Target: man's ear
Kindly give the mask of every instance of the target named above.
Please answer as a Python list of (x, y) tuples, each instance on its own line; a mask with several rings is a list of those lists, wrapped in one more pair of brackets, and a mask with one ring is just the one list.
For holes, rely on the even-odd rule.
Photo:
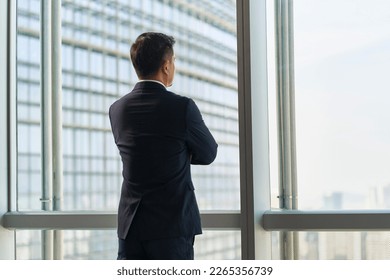
[(163, 69), (162, 69), (165, 74), (169, 74), (169, 64), (168, 60), (166, 60), (163, 65)]

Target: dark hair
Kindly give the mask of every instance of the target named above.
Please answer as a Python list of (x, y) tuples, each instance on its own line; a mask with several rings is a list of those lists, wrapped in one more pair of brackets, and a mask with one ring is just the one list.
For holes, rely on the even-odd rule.
[(138, 76), (142, 78), (147, 78), (155, 74), (162, 65), (167, 57), (173, 55), (173, 47), (175, 40), (172, 36), (168, 36), (164, 34), (160, 33), (151, 32), (147, 32), (138, 36), (136, 40), (132, 45), (130, 51), (130, 55), (132, 63)]

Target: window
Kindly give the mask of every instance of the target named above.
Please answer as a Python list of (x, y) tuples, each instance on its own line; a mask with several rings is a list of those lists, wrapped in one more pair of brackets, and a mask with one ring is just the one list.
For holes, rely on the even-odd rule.
[[(385, 108), (388, 101), (385, 93), (388, 88), (385, 76), (389, 53), (388, 48), (390, 40), (387, 3), (383, 1), (373, 1), (369, 3), (362, 1), (295, 1), (293, 8), (293, 21), (287, 15), (274, 19), (275, 9), (292, 8), (292, 1), (275, 1), (278, 5), (268, 7), (269, 23), (268, 35), (269, 57), (271, 129), (272, 161), (272, 207), (277, 208), (281, 206), (280, 200), (287, 195), (280, 192), (281, 180), (284, 170), (278, 170), (282, 164), (278, 161), (282, 156), (286, 147), (277, 147), (277, 138), (286, 136), (280, 127), (276, 130), (280, 112), (295, 111), (288, 121), (296, 127), (296, 161), (291, 164), (297, 171), (297, 193), (292, 193), (290, 197), (297, 198), (298, 204), (297, 208), (314, 214), (335, 213), (342, 214), (346, 210), (360, 211), (350, 213), (374, 214), (375, 209), (388, 209), (387, 200), (390, 179), (387, 171), (388, 167), (387, 159), (390, 148), (388, 139), (389, 135), (385, 119), (389, 118), (388, 112)], [(366, 232), (359, 229), (352, 233), (342, 232), (333, 233), (317, 232), (306, 232), (294, 233), (290, 241), (299, 243), (295, 257), (303, 259), (364, 259), (387, 258), (386, 250), (374, 253), (376, 247), (386, 243), (388, 232)], [(294, 93), (287, 98), (296, 99), (285, 105), (292, 107), (275, 110), (278, 106), (282, 107), (283, 103), (277, 100), (277, 92), (282, 78), (275, 74), (284, 67), (290, 71), (293, 83), (289, 85)], [(275, 69), (274, 51), (287, 53), (287, 61)], [(283, 34), (275, 44), (275, 30), (280, 26), (285, 30), (293, 27), (293, 32)], [(277, 241), (272, 243), (277, 247), (284, 243)], [(293, 53), (287, 52), (292, 41)], [(375, 238), (378, 244), (372, 243)], [(303, 214), (301, 219), (306, 221)], [(275, 233), (272, 237), (277, 240)]]
[[(208, 15), (206, 2), (198, 6), (188, 5), (174, 6), (169, 2), (155, 0), (114, 3), (103, 1), (72, 1), (62, 2), (62, 131), (63, 191), (62, 195), (63, 211), (116, 211), (121, 183), (121, 162), (112, 137), (107, 112), (112, 102), (129, 92), (137, 80), (129, 58), (130, 44), (139, 33), (161, 24), (169, 27), (169, 33), (177, 39), (176, 49), (178, 62), (176, 81), (172, 91), (191, 97), (196, 101), (208, 125), (219, 142), (219, 156), (210, 168), (194, 166), (192, 170), (200, 210), (240, 210), (237, 73), (236, 66), (236, 34), (234, 29), (226, 29), (224, 25), (235, 26), (235, 1), (229, 2), (229, 9), (216, 20), (206, 23), (198, 22), (203, 27), (198, 30), (184, 24), (195, 17)], [(18, 73), (17, 77), (18, 91), (18, 159), (19, 163), (18, 178), (18, 210), (41, 210), (41, 158), (45, 147), (41, 147), (41, 105), (39, 83), (40, 56), (39, 29), (33, 30), (26, 24), (31, 17), (40, 17), (39, 12), (19, 0), (18, 18), (27, 19), (18, 21)], [(116, 258), (116, 233), (111, 231), (85, 230), (64, 230), (63, 258)], [(199, 258), (240, 258), (240, 230), (219, 232), (208, 230), (201, 238), (203, 245), (198, 245)], [(17, 235), (17, 258), (44, 258), (35, 249), (43, 244), (34, 241), (36, 236), (45, 234), (38, 231), (28, 231)], [(159, 16), (163, 9), (178, 15), (176, 20)], [(216, 5), (215, 9), (227, 9), (221, 5)], [(231, 240), (230, 246), (225, 247), (226, 240)], [(214, 249), (207, 245), (212, 243)]]
[(300, 208), (347, 209), (379, 208), (384, 209), (388, 208), (386, 194), (390, 184), (389, 166), (390, 148), (390, 133), (386, 120), (390, 118), (390, 114), (387, 108), (390, 101), (387, 95), (388, 90), (387, 75), (390, 40), (389, 4), (385, 1), (373, 1), (369, 2), (359, 1), (297, 1), (294, 7), (296, 102), (297, 148)]
[[(17, 259), (38, 259), (47, 257), (41, 250), (50, 234), (62, 234), (64, 242), (55, 245), (66, 259), (115, 258), (115, 216), (121, 181), (121, 163), (111, 135), (107, 112), (108, 106), (128, 92), (138, 80), (128, 59), (128, 49), (135, 36), (146, 30), (162, 28), (176, 38), (177, 73), (172, 91), (192, 97), (199, 106), (205, 120), (220, 144), (218, 160), (209, 168), (196, 167), (192, 170), (199, 205), (203, 213), (204, 235), (197, 237), (196, 259), (268, 259), (388, 259), (386, 247), (390, 225), (388, 163), (389, 135), (385, 121), (388, 117), (386, 72), (389, 53), (388, 1), (294, 1), (288, 0), (198, 1), (195, 9), (192, 1), (82, 1), (63, 1), (62, 26), (62, 121), (63, 205), (61, 211), (34, 211), (42, 208), (42, 158), (46, 149), (41, 129), (46, 119), (42, 117), (40, 86), (41, 59), (39, 22), (40, 16), (39, 1), (18, 1), (16, 42), (7, 43), (6, 32), (1, 32), (0, 57), (7, 62), (8, 48), (17, 55), (15, 76), (12, 66), (0, 66), (0, 86), (9, 95), (0, 95), (0, 138), (2, 153), (1, 166), (10, 166), (11, 177), (0, 167), (0, 211), (6, 212), (0, 227), (24, 229), (16, 232), (0, 230), (0, 245), (13, 244), (16, 236), (17, 250), (0, 250), (0, 257), (6, 254), (8, 259), (16, 251)], [(70, 214), (74, 228), (51, 232), (45, 228), (60, 228)], [(0, 1), (0, 13), (5, 16), (10, 1)], [(17, 203), (12, 199), (17, 191)], [(156, 6), (164, 12), (155, 12)], [(10, 141), (17, 135), (18, 141)]]

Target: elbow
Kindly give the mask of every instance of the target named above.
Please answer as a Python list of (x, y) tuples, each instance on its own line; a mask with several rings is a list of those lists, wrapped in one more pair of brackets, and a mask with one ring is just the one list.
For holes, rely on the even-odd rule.
[(216, 143), (215, 148), (214, 146), (212, 150), (211, 148), (210, 156), (208, 160), (208, 163), (206, 164), (210, 164), (215, 161), (217, 154), (218, 146)]
[(212, 163), (215, 159), (217, 155), (217, 150), (218, 146), (217, 144), (214, 146), (209, 148), (207, 152), (203, 153), (203, 156), (201, 157), (194, 155), (192, 155), (191, 162), (191, 164), (198, 165), (208, 165)]

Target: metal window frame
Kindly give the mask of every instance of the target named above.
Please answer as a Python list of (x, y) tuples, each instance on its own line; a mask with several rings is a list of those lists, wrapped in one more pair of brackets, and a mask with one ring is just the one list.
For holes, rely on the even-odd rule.
[[(40, 29), (41, 37), (41, 107), (42, 157), (41, 161), (42, 179), (42, 190), (41, 205), (43, 211), (60, 211), (62, 207), (62, 181), (63, 183), (62, 156), (62, 82), (61, 51), (61, 1), (41, 0), (41, 25)], [(62, 241), (63, 237), (61, 231), (42, 230), (42, 259), (62, 259)]]
[(241, 216), (242, 224), (241, 229), (242, 259), (271, 259), (271, 235), (261, 227), (262, 215), (265, 211), (270, 209), (270, 179), (268, 111), (267, 68), (267, 49), (266, 6), (266, 0), (242, 0), (237, 2), (238, 77), (240, 144)]
[(5, 62), (0, 64), (0, 153), (2, 156), (0, 158), (0, 248), (0, 259), (15, 259), (15, 232), (11, 231), (3, 226), (4, 218), (4, 213), (16, 210), (16, 128), (16, 89), (15, 85), (16, 73), (15, 61), (16, 55), (15, 41), (16, 13), (16, 1), (8, 0), (10, 1), (0, 1), (0, 61)]
[(321, 210), (313, 211), (291, 210), (269, 210), (264, 213), (263, 223), (262, 225), (265, 230), (270, 231), (354, 231), (385, 231), (390, 230), (390, 210)]
[[(390, 230), (390, 210), (320, 210), (314, 211), (292, 210), (268, 210), (263, 213), (261, 225), (264, 230), (269, 231), (385, 231)], [(117, 217), (116, 212), (110, 211), (56, 211), (52, 212), (40, 211), (11, 211), (4, 214), (2, 221), (2, 226), (10, 230), (59, 229), (76, 229), (80, 230), (101, 229), (115, 229), (117, 224)], [(206, 230), (241, 230), (243, 225), (241, 211), (209, 211), (201, 213), (203, 228)]]
[[(3, 220), (3, 227), (14, 230), (71, 230), (110, 229), (115, 229), (117, 226), (117, 213), (112, 211), (55, 211), (51, 212), (43, 211), (14, 211), (5, 214)], [(201, 214), (203, 230), (239, 230), (241, 227), (241, 215), (239, 211), (208, 211)]]
[[(297, 188), (296, 147), (295, 116), (295, 88), (294, 65), (293, 0), (274, 0), (275, 28), (275, 48), (276, 88), (277, 100), (278, 130), (279, 192), (279, 205), (280, 209), (293, 210), (298, 209)], [(299, 246), (297, 233), (280, 231), (280, 255), (281, 259), (298, 259)]]

